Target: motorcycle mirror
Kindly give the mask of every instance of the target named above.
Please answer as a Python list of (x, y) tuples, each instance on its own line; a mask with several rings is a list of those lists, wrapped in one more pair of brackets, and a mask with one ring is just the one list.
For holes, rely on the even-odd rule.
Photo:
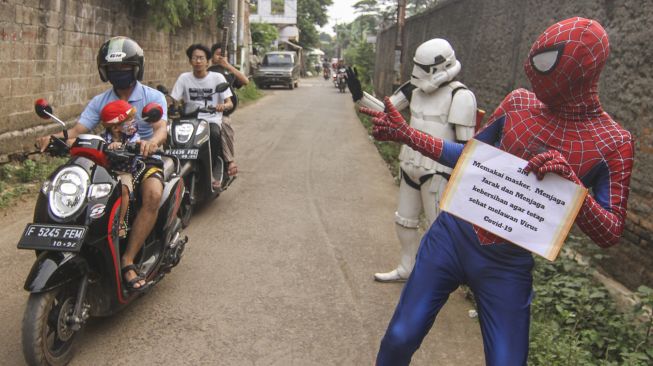
[(221, 93), (229, 89), (230, 85), (229, 83), (225, 82), (223, 83), (221, 83), (216, 86), (215, 91), (217, 93)]
[(153, 123), (157, 122), (161, 119), (163, 115), (163, 111), (162, 106), (154, 102), (148, 104), (143, 108), (141, 116), (143, 120), (149, 123)]
[(36, 114), (41, 118), (44, 119), (50, 119), (53, 111), (51, 106), (49, 104), (45, 99), (42, 98), (35, 101), (35, 106), (34, 104)]

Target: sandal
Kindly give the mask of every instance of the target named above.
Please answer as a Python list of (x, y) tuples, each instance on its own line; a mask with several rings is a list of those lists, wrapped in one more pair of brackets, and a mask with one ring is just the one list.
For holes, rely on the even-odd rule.
[[(138, 268), (133, 264), (125, 266), (121, 269), (122, 276), (128, 290), (138, 292), (142, 291), (147, 287), (145, 283), (136, 288), (135, 285), (142, 281), (146, 280), (145, 279), (142, 274), (138, 270)], [(135, 277), (128, 281), (125, 279), (125, 275), (130, 271), (134, 271), (137, 275)]]
[(233, 161), (232, 161), (228, 163), (228, 171), (227, 173), (229, 177), (235, 177), (238, 173), (238, 168), (237, 164)]

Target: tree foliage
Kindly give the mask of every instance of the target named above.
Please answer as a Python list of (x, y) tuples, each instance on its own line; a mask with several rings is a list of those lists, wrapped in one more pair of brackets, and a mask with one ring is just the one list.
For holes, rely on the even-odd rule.
[(304, 47), (318, 47), (320, 43), (319, 34), (316, 26), (324, 26), (328, 21), (327, 7), (331, 5), (334, 2), (331, 0), (297, 0), (297, 26), (300, 32), (299, 44)]
[(258, 49), (262, 51), (267, 51), (272, 43), (279, 37), (279, 33), (277, 27), (271, 24), (263, 23), (250, 23), (250, 28), (252, 40), (253, 45)]
[(151, 20), (159, 29), (168, 30), (173, 30), (190, 23), (204, 20), (207, 17), (224, 8), (224, 4), (226, 0), (137, 0), (128, 2), (137, 8), (135, 9), (147, 14), (147, 18)]

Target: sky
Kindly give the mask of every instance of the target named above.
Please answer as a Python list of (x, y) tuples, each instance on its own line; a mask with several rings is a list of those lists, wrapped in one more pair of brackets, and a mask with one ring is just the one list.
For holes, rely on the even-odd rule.
[(352, 21), (358, 16), (354, 12), (352, 5), (356, 3), (359, 0), (333, 0), (333, 5), (328, 7), (329, 23), (322, 28), (321, 30), (327, 33), (334, 35), (333, 28), (336, 22), (341, 23), (347, 23)]

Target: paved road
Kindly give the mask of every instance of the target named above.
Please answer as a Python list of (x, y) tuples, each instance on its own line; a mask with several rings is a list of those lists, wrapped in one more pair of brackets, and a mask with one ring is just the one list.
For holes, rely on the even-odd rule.
[[(328, 82), (316, 78), (303, 80), (297, 90), (267, 90), (265, 98), (235, 113), (237, 159), (241, 173), (234, 185), (207, 208), (196, 215), (186, 232), (190, 239), (183, 262), (147, 296), (112, 318), (91, 320), (72, 365), (354, 365), (371, 365), (403, 285), (374, 283), (372, 273), (390, 269), (398, 257), (398, 245), (392, 222), (398, 188), (356, 117), (349, 94), (341, 94)], [(27, 297), (21, 286), (33, 260), (31, 253), (15, 250), (15, 242), (31, 215), (31, 202), (6, 212), (0, 230), (0, 280), (0, 365), (23, 365), (19, 337), (22, 314)], [(477, 321), (466, 316), (471, 306), (458, 291), (451, 298), (414, 359), (414, 365), (483, 365), (482, 346)]]

